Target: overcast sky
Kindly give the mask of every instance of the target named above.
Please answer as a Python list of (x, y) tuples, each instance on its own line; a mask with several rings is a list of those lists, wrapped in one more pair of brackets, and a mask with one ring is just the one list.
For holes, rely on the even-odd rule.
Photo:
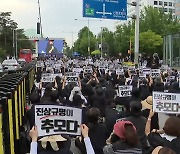
[[(46, 37), (52, 37), (65, 38), (69, 45), (71, 46), (72, 38), (72, 31), (74, 34), (73, 40), (75, 41), (77, 38), (77, 34), (81, 28), (88, 25), (88, 23), (87, 18), (83, 18), (82, 15), (82, 1), (84, 0), (40, 0), (41, 12), (42, 19), (43, 33)], [(36, 24), (38, 20), (38, 0), (1, 0), (0, 5), (0, 11), (2, 12), (6, 12), (8, 11), (12, 12), (12, 19), (16, 21), (18, 24), (19, 28), (27, 29), (36, 28)], [(93, 33), (97, 35), (100, 31), (100, 27), (106, 27), (110, 30), (114, 31), (115, 25), (116, 20), (108, 20), (98, 21), (101, 19), (95, 19), (91, 18), (90, 21), (90, 29)], [(80, 19), (77, 21), (73, 20), (75, 19)]]

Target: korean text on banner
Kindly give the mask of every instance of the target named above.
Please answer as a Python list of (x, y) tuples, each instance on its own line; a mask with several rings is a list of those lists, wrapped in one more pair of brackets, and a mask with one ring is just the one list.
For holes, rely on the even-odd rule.
[(62, 106), (54, 105), (36, 105), (35, 108), (35, 122), (37, 126), (39, 136), (43, 136), (59, 134), (78, 135), (80, 135), (81, 134), (80, 127), (79, 127), (82, 121), (82, 109), (75, 108)]
[(119, 97), (127, 97), (131, 96), (132, 88), (132, 86), (127, 86), (123, 85), (125, 86), (119, 86)]
[(179, 103), (180, 98), (180, 94), (175, 93), (171, 93), (157, 92), (153, 92), (153, 111), (156, 112), (166, 113), (173, 114), (179, 114), (180, 112), (180, 101)]

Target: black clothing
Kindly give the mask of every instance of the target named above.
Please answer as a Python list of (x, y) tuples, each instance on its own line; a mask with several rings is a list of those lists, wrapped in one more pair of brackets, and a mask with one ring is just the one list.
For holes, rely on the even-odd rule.
[(112, 108), (106, 108), (105, 113), (105, 124), (107, 128), (108, 137), (111, 133), (112, 133), (114, 124), (116, 123), (116, 120), (120, 118), (119, 115), (118, 111), (116, 109)]
[(164, 92), (165, 86), (164, 88), (164, 83), (154, 83), (153, 85), (152, 83), (151, 89), (152, 91), (150, 92), (155, 91)]
[[(154, 128), (155, 129), (159, 130), (159, 122), (158, 113), (154, 113), (154, 115), (151, 119), (151, 132)], [(150, 110), (149, 109), (146, 109), (142, 110), (142, 116), (145, 116), (143, 117), (148, 118)]]
[(147, 138), (145, 134), (145, 128), (147, 120), (145, 117), (141, 116), (138, 117), (132, 116), (125, 118), (125, 120), (132, 122), (135, 127), (136, 127), (138, 136), (139, 136), (140, 142), (142, 146), (143, 149), (147, 149), (148, 145), (147, 140)]
[(139, 88), (140, 92), (140, 96), (141, 100), (145, 100), (150, 94), (149, 87), (145, 85), (140, 85)]
[(98, 124), (93, 125), (89, 124), (91, 125), (88, 125), (89, 129), (89, 137), (90, 139), (95, 152), (95, 153), (100, 154), (102, 153), (103, 154), (103, 148), (106, 144), (106, 139), (108, 138), (106, 130), (106, 127), (102, 124), (96, 123)]
[(180, 154), (180, 137), (178, 137), (172, 140), (171, 142), (166, 139), (167, 138), (163, 138), (157, 133), (155, 133), (151, 132), (148, 136), (148, 140), (150, 144), (153, 148), (156, 148), (158, 146), (168, 147), (175, 151), (177, 153), (175, 154)]

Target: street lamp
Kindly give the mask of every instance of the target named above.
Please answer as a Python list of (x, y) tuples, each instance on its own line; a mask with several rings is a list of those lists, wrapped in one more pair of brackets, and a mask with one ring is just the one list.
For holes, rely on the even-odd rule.
[(103, 21), (101, 20), (91, 20), (87, 19), (89, 20), (78, 19), (74, 19), (74, 20), (79, 21), (84, 21), (88, 22), (88, 52), (90, 56), (90, 35), (89, 22), (92, 21)]
[(43, 34), (42, 29), (42, 25), (41, 12), (40, 4), (39, 0), (38, 1), (38, 7), (39, 15), (40, 29), (41, 38), (43, 38), (43, 35), (42, 32)]

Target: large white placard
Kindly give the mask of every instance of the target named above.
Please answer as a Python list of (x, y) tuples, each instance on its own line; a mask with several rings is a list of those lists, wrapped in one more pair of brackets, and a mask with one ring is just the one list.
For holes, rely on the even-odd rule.
[(127, 97), (131, 96), (132, 88), (132, 86), (130, 85), (123, 85), (125, 86), (121, 86), (117, 87), (119, 88), (119, 97)]
[(35, 123), (37, 127), (39, 136), (45, 136), (59, 134), (78, 135), (80, 135), (81, 134), (80, 127), (79, 127), (82, 122), (82, 109), (69, 107), (54, 105), (36, 105), (35, 108)]
[(153, 92), (153, 111), (158, 112), (165, 113), (176, 114), (180, 114), (180, 94), (175, 93), (171, 93), (157, 92)]

